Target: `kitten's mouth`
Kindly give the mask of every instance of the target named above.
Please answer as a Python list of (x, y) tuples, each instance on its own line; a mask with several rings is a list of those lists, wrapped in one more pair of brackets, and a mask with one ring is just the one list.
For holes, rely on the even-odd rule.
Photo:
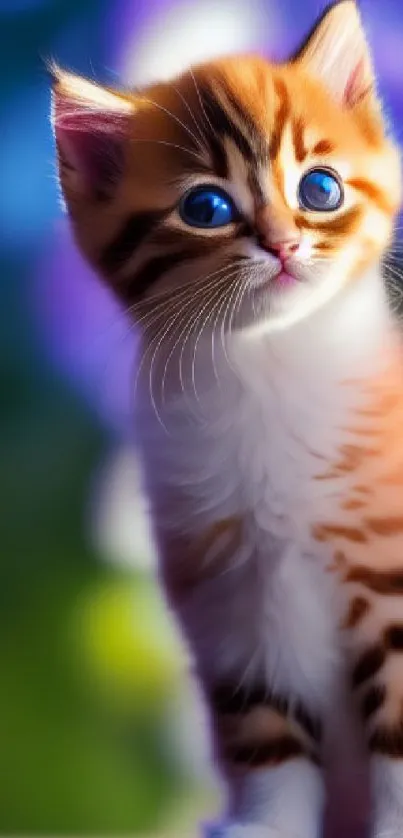
[(294, 270), (290, 258), (283, 261), (269, 254), (262, 257), (260, 252), (257, 260), (255, 253), (254, 263), (265, 270), (261, 271), (260, 275), (253, 279), (253, 284), (256, 291), (284, 291), (291, 288), (301, 281), (301, 277), (297, 275), (297, 270)]
[(298, 281), (292, 272), (281, 269), (279, 273), (274, 276), (270, 282), (270, 284), (273, 284), (279, 287), (286, 288), (294, 285)]
[(281, 291), (286, 290), (296, 285), (300, 280), (294, 273), (290, 267), (286, 269), (284, 265), (280, 265), (276, 271), (267, 278), (262, 278), (255, 286), (257, 290), (272, 291)]

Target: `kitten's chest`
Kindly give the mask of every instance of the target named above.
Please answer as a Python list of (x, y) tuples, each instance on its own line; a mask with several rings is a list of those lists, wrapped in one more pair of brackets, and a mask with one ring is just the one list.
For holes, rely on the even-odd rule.
[[(157, 443), (149, 447), (149, 466), (157, 509), (157, 521), (161, 536), (163, 574), (167, 588), (180, 613), (193, 649), (197, 648), (198, 664), (212, 676), (243, 671), (250, 663), (251, 649), (255, 650), (253, 665), (267, 673), (269, 681), (274, 670), (281, 668), (285, 684), (290, 670), (306, 684), (316, 683), (317, 693), (321, 693), (335, 663), (329, 649), (337, 649), (332, 637), (335, 623), (334, 580), (324, 572), (323, 545), (312, 544), (311, 532), (319, 504), (323, 510), (334, 502), (332, 495), (314, 476), (324, 467), (326, 451), (332, 449), (332, 436), (325, 432), (324, 405), (309, 401), (304, 412), (298, 411), (298, 393), (294, 390), (282, 394), (268, 381), (255, 387), (250, 378), (233, 380), (204, 406), (209, 410), (206, 423), (187, 423), (179, 410), (170, 428), (182, 428), (176, 439), (171, 436), (163, 449)], [(316, 669), (323, 673), (323, 683), (313, 676)], [(166, 531), (173, 531), (172, 541)]]
[[(315, 478), (331, 464), (342, 441), (341, 429), (348, 408), (334, 388), (315, 387), (311, 377), (286, 379), (284, 372), (267, 363), (262, 369), (258, 359), (252, 358), (235, 374), (228, 370), (225, 380), (210, 388), (198, 403), (189, 404), (189, 398), (178, 399), (164, 414), (165, 431), (150, 405), (142, 420), (144, 448), (150, 491), (156, 497), (180, 495), (180, 503), (173, 526), (203, 529), (215, 521), (237, 516), (248, 517), (259, 544), (265, 535), (303, 544), (308, 536), (314, 510), (327, 509), (336, 488), (322, 484)], [(172, 524), (172, 505), (169, 505), (167, 524)]]

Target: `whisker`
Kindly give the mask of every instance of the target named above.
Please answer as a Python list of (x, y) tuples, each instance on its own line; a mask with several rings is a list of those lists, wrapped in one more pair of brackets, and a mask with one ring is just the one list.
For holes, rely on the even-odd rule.
[[(201, 143), (203, 148), (203, 144), (206, 145), (206, 138), (202, 131), (198, 122), (191, 108), (186, 99), (175, 85), (171, 84), (171, 86), (180, 98), (187, 110), (200, 136)], [(206, 151), (205, 147), (203, 151)]]
[(174, 143), (167, 141), (154, 139), (142, 138), (131, 138), (130, 142), (145, 143), (156, 144), (163, 145), (167, 147), (171, 147), (191, 155), (197, 159), (197, 160), (202, 161), (202, 154), (179, 144)]
[[(134, 392), (136, 392), (142, 369), (146, 358), (153, 346), (159, 335), (159, 331), (152, 339), (150, 343), (145, 345), (143, 349), (143, 353), (139, 364), (138, 365), (135, 381)], [(159, 319), (163, 318), (163, 321), (166, 322), (169, 315), (174, 315), (183, 308), (183, 304), (177, 302), (176, 300), (172, 300), (170, 305), (166, 306), (164, 312), (160, 313), (157, 317), (152, 319), (151, 324), (152, 325)], [(147, 323), (145, 329), (149, 329), (150, 323)], [(186, 309), (189, 300), (184, 303)], [(172, 319), (167, 321), (172, 324)]]
[[(164, 367), (163, 380), (161, 390), (161, 400), (164, 401), (164, 392), (166, 371), (167, 371), (169, 361), (172, 356), (174, 349), (178, 344), (183, 334), (180, 334), (176, 342), (174, 347), (165, 363)], [(181, 314), (187, 313), (188, 309), (194, 305), (195, 296), (193, 293), (183, 309), (182, 305), (175, 318), (171, 326), (176, 322), (177, 322)], [(152, 375), (152, 371), (156, 355), (155, 351), (151, 364), (150, 371), (150, 379)], [(208, 284), (208, 288), (212, 287), (216, 287), (217, 280), (215, 279)], [(202, 296), (205, 292), (206, 288), (200, 288), (198, 292), (197, 296)], [(188, 325), (189, 334), (195, 321), (195, 316), (191, 320), (190, 326)], [(182, 392), (184, 392), (183, 382), (180, 374), (180, 380)], [(166, 335), (165, 332), (161, 338), (160, 344)], [(179, 366), (179, 370), (180, 372), (181, 359), (180, 357)], [(218, 281), (221, 283), (225, 280), (225, 278)]]
[[(226, 277), (219, 279), (217, 279), (218, 270), (210, 275), (210, 280), (207, 284), (203, 284), (203, 288), (200, 288), (196, 294), (192, 294), (192, 301), (202, 293), (204, 293), (210, 289), (216, 287), (218, 282), (219, 284), (226, 281)], [(163, 402), (165, 397), (165, 381), (168, 365), (183, 335), (181, 333), (173, 345), (169, 354), (166, 362), (162, 379), (161, 395)], [(225, 270), (225, 266), (220, 271), (222, 272)], [(192, 322), (194, 322), (194, 318), (192, 318)]]
[(195, 75), (192, 68), (190, 68), (189, 71), (192, 78), (201, 109), (203, 115), (206, 123), (215, 136), (215, 132), (216, 133), (210, 120), (206, 112), (202, 99)]
[[(193, 352), (191, 367), (191, 372), (192, 388), (196, 400), (200, 405), (200, 400), (197, 390), (195, 376), (195, 367), (197, 354), (199, 343), (205, 327), (214, 312), (216, 304), (221, 298), (223, 290), (222, 286), (227, 284), (229, 277), (225, 277), (224, 282), (220, 283), (220, 286), (213, 290), (207, 301), (192, 323), (192, 330), (196, 328), (201, 319), (206, 308), (210, 309), (203, 320), (200, 328), (196, 335)], [(182, 346), (180, 356), (180, 373), (182, 382), (182, 370), (185, 345), (189, 336), (188, 332)]]
[(147, 98), (140, 96), (141, 100), (155, 107), (159, 110), (172, 118), (176, 123), (180, 125), (185, 132), (192, 138), (198, 148), (201, 148), (199, 139), (194, 133), (179, 117), (161, 104)]
[[(124, 314), (136, 314), (136, 311), (141, 308), (152, 305), (154, 301), (159, 302), (163, 302), (168, 297), (169, 299), (172, 295), (172, 288), (167, 288), (162, 291), (152, 295), (126, 308)], [(228, 266), (221, 266), (223, 267), (209, 274), (202, 274), (194, 279), (192, 279), (185, 283), (181, 284), (178, 294), (175, 295), (178, 300), (179, 293), (190, 288), (194, 288), (196, 284), (203, 283), (216, 273)], [(245, 258), (243, 257), (232, 263), (231, 262), (231, 267), (244, 264)]]
[[(165, 324), (165, 328), (162, 333), (158, 332), (152, 339), (150, 343), (146, 345), (136, 374), (134, 390), (136, 393), (141, 371), (147, 357), (155, 345), (155, 348), (150, 365), (148, 378), (150, 398), (157, 419), (166, 433), (169, 433), (159, 413), (154, 397), (152, 375), (154, 361), (157, 353), (162, 342), (172, 329), (179, 316), (185, 312), (193, 304), (193, 300), (190, 296), (185, 303), (179, 303), (174, 299), (171, 304), (164, 316)], [(171, 315), (166, 323), (166, 313)]]
[(169, 323), (167, 327), (163, 331), (156, 345), (151, 361), (149, 372), (149, 389), (152, 406), (156, 415), (163, 427), (167, 430), (160, 416), (154, 395), (153, 384), (153, 371), (154, 365), (159, 349), (167, 335), (168, 335), (181, 315), (185, 312), (194, 301), (189, 299), (184, 308), (180, 307), (175, 316)]
[(222, 308), (225, 302), (225, 298), (224, 298), (218, 308), (216, 316), (214, 320), (211, 336), (211, 354), (213, 370), (216, 382), (220, 386), (220, 384), (216, 362), (215, 342), (215, 338), (218, 321)]
[[(229, 308), (232, 302), (234, 296), (237, 290), (238, 285), (235, 282), (233, 291), (229, 298), (228, 297), (227, 305), (224, 311), (224, 314), (221, 320), (220, 335), (220, 340), (225, 359), (230, 369), (236, 374), (236, 371), (233, 366), (229, 358), (227, 350), (225, 335), (225, 323)], [(238, 284), (239, 282), (242, 280), (238, 280)]]
[[(206, 325), (213, 311), (210, 311), (204, 321), (195, 342), (192, 361), (192, 383), (196, 399), (199, 401), (195, 383), (195, 369), (196, 359), (199, 343)], [(214, 309), (221, 301), (221, 305), (219, 307), (217, 317), (219, 315), (222, 305), (225, 300), (225, 295), (223, 295), (223, 299), (221, 300), (221, 287), (223, 284), (227, 284), (228, 280), (237, 275), (238, 271), (236, 270), (227, 274), (224, 278), (224, 282), (220, 282), (219, 294), (219, 298), (214, 305)], [(201, 311), (199, 317), (200, 318), (208, 304), (211, 304), (211, 299), (209, 299)]]
[[(167, 335), (171, 332), (179, 318), (188, 312), (190, 307), (194, 305), (195, 293), (193, 289), (187, 300), (183, 303), (182, 298), (179, 302), (176, 297), (168, 311), (172, 315), (162, 332), (157, 334), (152, 340), (150, 344), (143, 354), (136, 378), (136, 389), (141, 369), (147, 356), (156, 342), (149, 370), (149, 386), (150, 396), (155, 414), (165, 430), (167, 430), (159, 413), (153, 391), (153, 370), (155, 362), (159, 349)], [(207, 285), (207, 288), (215, 286), (217, 282), (216, 275), (226, 269), (224, 265), (219, 271), (214, 271), (210, 276), (210, 280)], [(201, 282), (195, 297), (205, 293), (206, 289), (205, 280), (202, 286)], [(157, 319), (164, 317), (166, 320), (166, 310), (159, 314)], [(167, 364), (163, 373), (166, 374)], [(147, 328), (151, 325), (147, 323)]]

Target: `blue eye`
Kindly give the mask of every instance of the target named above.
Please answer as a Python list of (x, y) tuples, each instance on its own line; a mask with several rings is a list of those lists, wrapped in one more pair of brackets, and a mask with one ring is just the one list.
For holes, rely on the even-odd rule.
[(312, 211), (331, 211), (339, 208), (343, 202), (343, 192), (341, 184), (337, 176), (329, 170), (319, 169), (313, 169), (303, 176), (299, 185), (299, 202), (301, 208)]
[(185, 195), (179, 206), (180, 215), (183, 221), (190, 226), (202, 228), (215, 228), (227, 225), (239, 218), (239, 214), (231, 198), (222, 190), (214, 186), (200, 186), (192, 190)]

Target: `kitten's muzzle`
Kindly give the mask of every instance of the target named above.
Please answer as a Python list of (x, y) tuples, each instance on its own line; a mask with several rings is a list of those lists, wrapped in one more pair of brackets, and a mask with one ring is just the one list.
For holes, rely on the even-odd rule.
[(274, 209), (270, 206), (266, 206), (258, 211), (256, 218), (256, 225), (258, 233), (258, 244), (264, 250), (279, 259), (283, 269), (287, 260), (291, 257), (296, 255), (299, 249), (301, 238), (301, 232), (295, 224), (293, 216), (287, 207)]

